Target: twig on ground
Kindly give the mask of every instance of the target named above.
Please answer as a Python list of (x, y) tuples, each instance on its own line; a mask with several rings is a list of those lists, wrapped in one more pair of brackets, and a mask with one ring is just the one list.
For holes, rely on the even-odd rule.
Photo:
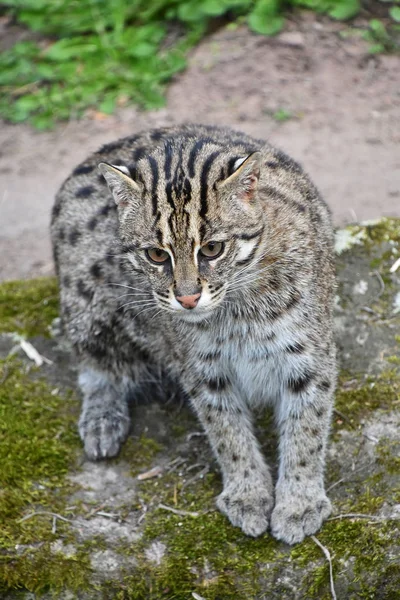
[(53, 516), (52, 527), (52, 534), (56, 534), (57, 528), (57, 517)]
[(205, 463), (196, 463), (192, 465), (191, 464), (188, 468), (187, 466), (186, 472), (189, 472), (194, 469), (199, 467), (203, 467), (204, 469)]
[(395, 273), (400, 266), (400, 256), (391, 267), (390, 270), (389, 268), (390, 273)]
[(165, 466), (165, 470), (169, 473), (173, 472), (174, 471), (180, 466), (186, 462), (187, 462), (187, 459), (183, 458), (184, 457), (179, 456)]
[(18, 523), (21, 523), (33, 517), (38, 516), (50, 516), (63, 521), (66, 522), (70, 523), (72, 521), (71, 520), (61, 516), (59, 514), (48, 511), (38, 511), (29, 514), (25, 516), (18, 520)]
[(137, 477), (138, 480), (145, 480), (156, 477), (162, 473), (163, 471), (162, 467), (158, 466), (156, 466), (148, 471), (140, 474)]
[(368, 519), (373, 521), (380, 522), (396, 520), (400, 520), (400, 516), (388, 517), (384, 517), (376, 515), (371, 515), (360, 513), (346, 513), (330, 517), (327, 521), (340, 520), (344, 518), (364, 519)]
[(100, 511), (96, 513), (98, 516), (102, 516), (106, 518), (115, 519), (121, 520), (121, 515), (118, 513), (112, 513), (102, 512)]
[(361, 431), (361, 434), (367, 439), (375, 444), (379, 442), (379, 439), (374, 436), (367, 434)]
[(182, 510), (177, 509), (161, 503), (158, 506), (158, 508), (169, 511), (177, 515), (184, 516), (198, 517), (201, 514), (197, 512), (193, 512)]
[(210, 466), (207, 464), (202, 470), (192, 477), (183, 483), (181, 490), (182, 491), (189, 485), (198, 479), (202, 478), (203, 476), (209, 472)]
[(85, 516), (86, 519), (88, 519), (90, 518), (97, 513), (97, 512), (102, 510), (106, 505), (105, 503), (104, 503), (99, 506), (93, 509), (86, 515)]
[(373, 270), (375, 271), (372, 271), (371, 275), (375, 275), (377, 277), (380, 284), (381, 288), (377, 295), (375, 299), (378, 299), (383, 293), (385, 289), (385, 284), (380, 274), (377, 270)]
[(40, 367), (45, 363), (50, 365), (54, 362), (41, 355), (31, 343), (21, 338), (20, 337), (19, 342), (21, 348), (25, 353), (28, 357), (30, 359), (35, 362), (36, 366)]
[(337, 598), (334, 585), (333, 572), (332, 561), (331, 556), (329, 550), (315, 537), (317, 536), (311, 536), (311, 538), (318, 546), (323, 552), (329, 564), (330, 587), (333, 600), (337, 600)]
[(363, 306), (359, 309), (361, 310), (369, 313), (374, 315), (378, 317), (381, 317), (381, 314), (371, 308), (367, 306)]

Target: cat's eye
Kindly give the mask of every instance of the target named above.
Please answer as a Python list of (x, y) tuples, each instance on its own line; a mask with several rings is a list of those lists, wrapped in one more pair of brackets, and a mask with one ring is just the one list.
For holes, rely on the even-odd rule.
[(150, 261), (157, 264), (161, 264), (166, 262), (169, 258), (169, 254), (166, 251), (159, 248), (150, 248), (145, 251), (147, 256)]
[(224, 242), (217, 242), (211, 241), (204, 245), (203, 245), (199, 251), (199, 254), (203, 257), (208, 260), (212, 260), (217, 258), (223, 253), (224, 249)]

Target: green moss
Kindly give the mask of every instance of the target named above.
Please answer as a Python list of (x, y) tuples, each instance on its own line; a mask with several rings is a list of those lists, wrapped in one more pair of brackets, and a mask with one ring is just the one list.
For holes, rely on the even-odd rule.
[[(359, 421), (361, 417), (365, 416), (375, 409), (392, 410), (398, 405), (400, 398), (400, 379), (396, 370), (387, 371), (376, 377), (369, 376), (361, 378), (342, 376), (340, 379), (336, 396), (335, 407), (339, 412), (334, 422), (336, 429), (350, 425), (355, 427)], [(347, 418), (343, 420), (340, 413)]]
[(163, 446), (155, 440), (146, 436), (144, 433), (138, 438), (128, 437), (116, 462), (121, 459), (125, 460), (130, 464), (133, 476), (136, 476), (145, 469), (149, 469), (156, 465), (154, 461), (163, 449)]
[[(57, 520), (57, 535), (52, 533), (52, 517), (47, 512), (61, 513), (65, 517), (65, 499), (72, 489), (65, 477), (75, 459), (78, 443), (75, 424), (77, 404), (71, 395), (55, 393), (42, 380), (33, 380), (27, 373), (23, 363), (13, 360), (0, 362), (0, 447), (0, 590), (11, 588), (22, 588), (37, 590), (62, 586), (67, 582), (73, 581), (76, 573), (76, 581), (81, 582), (77, 563), (84, 565), (88, 560), (80, 555), (69, 558), (61, 555), (56, 559), (50, 551), (50, 543), (58, 537), (69, 535), (69, 525), (61, 520)], [(39, 513), (27, 519), (22, 519), (35, 512)]]
[(33, 280), (4, 282), (0, 286), (0, 333), (8, 332), (17, 333), (27, 336), (41, 335), (48, 336), (52, 320), (58, 316), (58, 295), (56, 278), (41, 278)]
[(72, 556), (66, 556), (59, 552), (57, 553), (51, 550), (50, 543), (46, 542), (38, 548), (27, 549), (20, 556), (0, 556), (0, 571), (1, 575), (0, 586), (0, 591), (23, 588), (32, 592), (40, 593), (49, 590), (54, 593), (65, 588), (74, 591), (81, 591), (88, 588), (88, 573), (90, 569), (90, 560), (87, 554), (79, 551)]

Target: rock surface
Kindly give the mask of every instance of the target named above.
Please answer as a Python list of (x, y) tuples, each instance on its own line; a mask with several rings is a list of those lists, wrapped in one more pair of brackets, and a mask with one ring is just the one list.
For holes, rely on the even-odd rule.
[[(400, 312), (395, 301), (400, 288), (400, 268), (392, 269), (400, 255), (400, 221), (384, 220), (371, 224), (355, 226), (338, 233), (338, 285), (335, 315), (341, 372), (326, 474), (327, 485), (335, 512), (316, 537), (291, 548), (265, 535), (255, 540), (246, 537), (215, 510), (214, 500), (222, 484), (204, 434), (189, 408), (176, 402), (139, 402), (132, 406), (133, 420), (132, 432), (118, 459), (96, 463), (86, 462), (74, 426), (79, 410), (74, 391), (76, 372), (62, 339), (48, 337), (48, 327), (57, 310), (55, 280), (0, 285), (3, 308), (0, 314), (0, 383), (0, 461), (0, 597), (10, 600), (15, 598), (106, 599), (233, 599), (266, 600), (329, 599), (334, 585), (337, 599), (400, 599), (400, 438)], [(265, 454), (275, 462), (275, 439), (270, 414), (261, 414), (256, 426)], [(13, 333), (30, 333), (29, 340), (41, 356), (52, 361), (37, 368), (23, 353)], [(331, 553), (334, 582), (330, 581), (328, 560), (318, 542)]]

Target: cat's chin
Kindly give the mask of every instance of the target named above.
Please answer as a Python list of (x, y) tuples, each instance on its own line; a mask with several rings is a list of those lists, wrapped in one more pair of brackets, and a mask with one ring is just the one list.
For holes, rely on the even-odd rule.
[(201, 321), (206, 320), (212, 314), (213, 310), (199, 310), (193, 309), (195, 310), (175, 311), (174, 313), (175, 317), (181, 321), (187, 323), (197, 323)]

